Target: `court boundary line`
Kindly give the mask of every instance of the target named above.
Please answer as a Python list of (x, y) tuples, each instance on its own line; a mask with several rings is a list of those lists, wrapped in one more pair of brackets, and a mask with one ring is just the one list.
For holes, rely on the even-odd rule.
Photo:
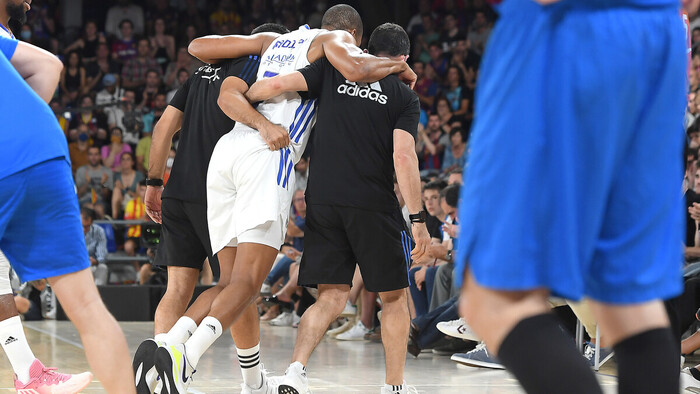
[(84, 348), (81, 343), (72, 340), (62, 336), (62, 335), (55, 333), (45, 329), (34, 326), (31, 322), (23, 322), (24, 327), (26, 327), (43, 334), (48, 335), (53, 338), (74, 346), (84, 351)]

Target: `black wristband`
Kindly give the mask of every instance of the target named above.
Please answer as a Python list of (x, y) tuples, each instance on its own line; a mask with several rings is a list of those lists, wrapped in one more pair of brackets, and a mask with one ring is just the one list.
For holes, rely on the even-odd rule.
[(155, 179), (149, 178), (147, 179), (146, 180), (146, 185), (149, 186), (154, 186), (159, 187), (164, 185), (162, 184), (164, 184), (162, 179)]
[(427, 218), (427, 214), (425, 210), (423, 210), (415, 214), (409, 214), (409, 219), (411, 223), (425, 223)]

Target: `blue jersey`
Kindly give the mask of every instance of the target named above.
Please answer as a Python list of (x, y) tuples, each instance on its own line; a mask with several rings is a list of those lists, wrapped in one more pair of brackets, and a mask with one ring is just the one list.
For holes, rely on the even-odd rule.
[[(679, 0), (560, 0), (557, 4), (566, 4), (571, 5), (592, 7), (596, 8), (609, 7), (647, 7), (670, 6), (680, 6)], [(491, 0), (490, 2), (497, 10), (505, 5), (511, 6), (515, 3), (529, 2), (533, 2), (537, 0)]]
[(0, 179), (16, 173), (48, 160), (61, 157), (69, 162), (69, 156), (67, 142), (59, 125), (56, 118), (50, 108), (28, 85), (10, 63), (12, 57), (18, 44), (15, 40), (0, 37), (0, 85), (3, 89), (0, 99), (0, 111), (1, 115), (0, 130)]

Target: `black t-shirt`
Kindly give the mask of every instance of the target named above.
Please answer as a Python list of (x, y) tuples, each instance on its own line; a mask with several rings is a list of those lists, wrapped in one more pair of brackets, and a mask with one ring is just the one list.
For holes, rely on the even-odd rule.
[(442, 240), (443, 236), (442, 225), (444, 224), (440, 220), (435, 217), (431, 215), (427, 215), (426, 222), (426, 226), (429, 234), (431, 238), (437, 238)]
[(318, 98), (318, 116), (316, 125), (311, 137), (313, 147), (306, 196), (308, 203), (355, 207), (379, 211), (390, 211), (399, 207), (393, 188), (393, 139), (394, 129), (401, 129), (416, 137), (420, 111), (418, 96), (394, 74), (379, 81), (368, 84), (349, 82), (324, 58), (300, 70), (306, 81), (310, 98)]
[(686, 217), (686, 246), (691, 247), (700, 245), (695, 245), (695, 238), (696, 226), (695, 221), (690, 215), (687, 209), (695, 203), (700, 203), (700, 195), (695, 192), (691, 189), (687, 189), (685, 196), (686, 204), (686, 209), (685, 213)]
[(205, 65), (192, 75), (178, 90), (169, 104), (184, 113), (178, 148), (170, 176), (162, 197), (206, 204), (206, 179), (209, 162), (216, 144), (221, 137), (232, 130), (235, 123), (219, 107), (217, 102), (222, 82), (229, 77), (238, 77), (250, 85), (255, 82), (260, 60), (258, 55), (230, 60), (216, 65)]

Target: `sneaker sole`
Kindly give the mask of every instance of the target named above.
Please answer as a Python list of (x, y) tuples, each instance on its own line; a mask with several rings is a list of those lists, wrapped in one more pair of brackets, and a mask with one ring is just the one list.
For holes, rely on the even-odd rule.
[(288, 385), (283, 385), (285, 384), (278, 386), (278, 394), (300, 394), (300, 392), (296, 389), (295, 388)]
[(155, 367), (163, 383), (161, 394), (185, 394), (178, 391), (176, 383), (174, 379), (174, 365), (170, 354), (166, 348), (158, 348), (155, 354)]
[(455, 331), (445, 329), (438, 324), (437, 327), (439, 331), (448, 336), (461, 339), (478, 342), (481, 340), (475, 335), (469, 335), (461, 334)]
[(459, 357), (455, 357), (455, 355), (451, 356), (451, 360), (464, 365), (479, 367), (504, 370), (505, 368), (499, 364), (486, 362), (477, 360), (466, 359)]
[[(68, 381), (66, 385), (60, 388), (56, 387), (53, 389), (52, 393), (79, 393), (84, 389), (92, 382), (93, 376), (91, 372), (87, 372), (77, 375), (72, 375), (72, 378)], [(21, 394), (24, 393), (38, 393), (34, 389), (24, 390), (20, 390), (16, 391)]]
[(136, 387), (137, 394), (151, 394), (154, 388), (149, 387), (146, 377), (147, 373), (155, 366), (155, 354), (158, 348), (158, 344), (153, 340), (149, 339), (141, 343), (135, 353), (132, 365), (135, 377)]

